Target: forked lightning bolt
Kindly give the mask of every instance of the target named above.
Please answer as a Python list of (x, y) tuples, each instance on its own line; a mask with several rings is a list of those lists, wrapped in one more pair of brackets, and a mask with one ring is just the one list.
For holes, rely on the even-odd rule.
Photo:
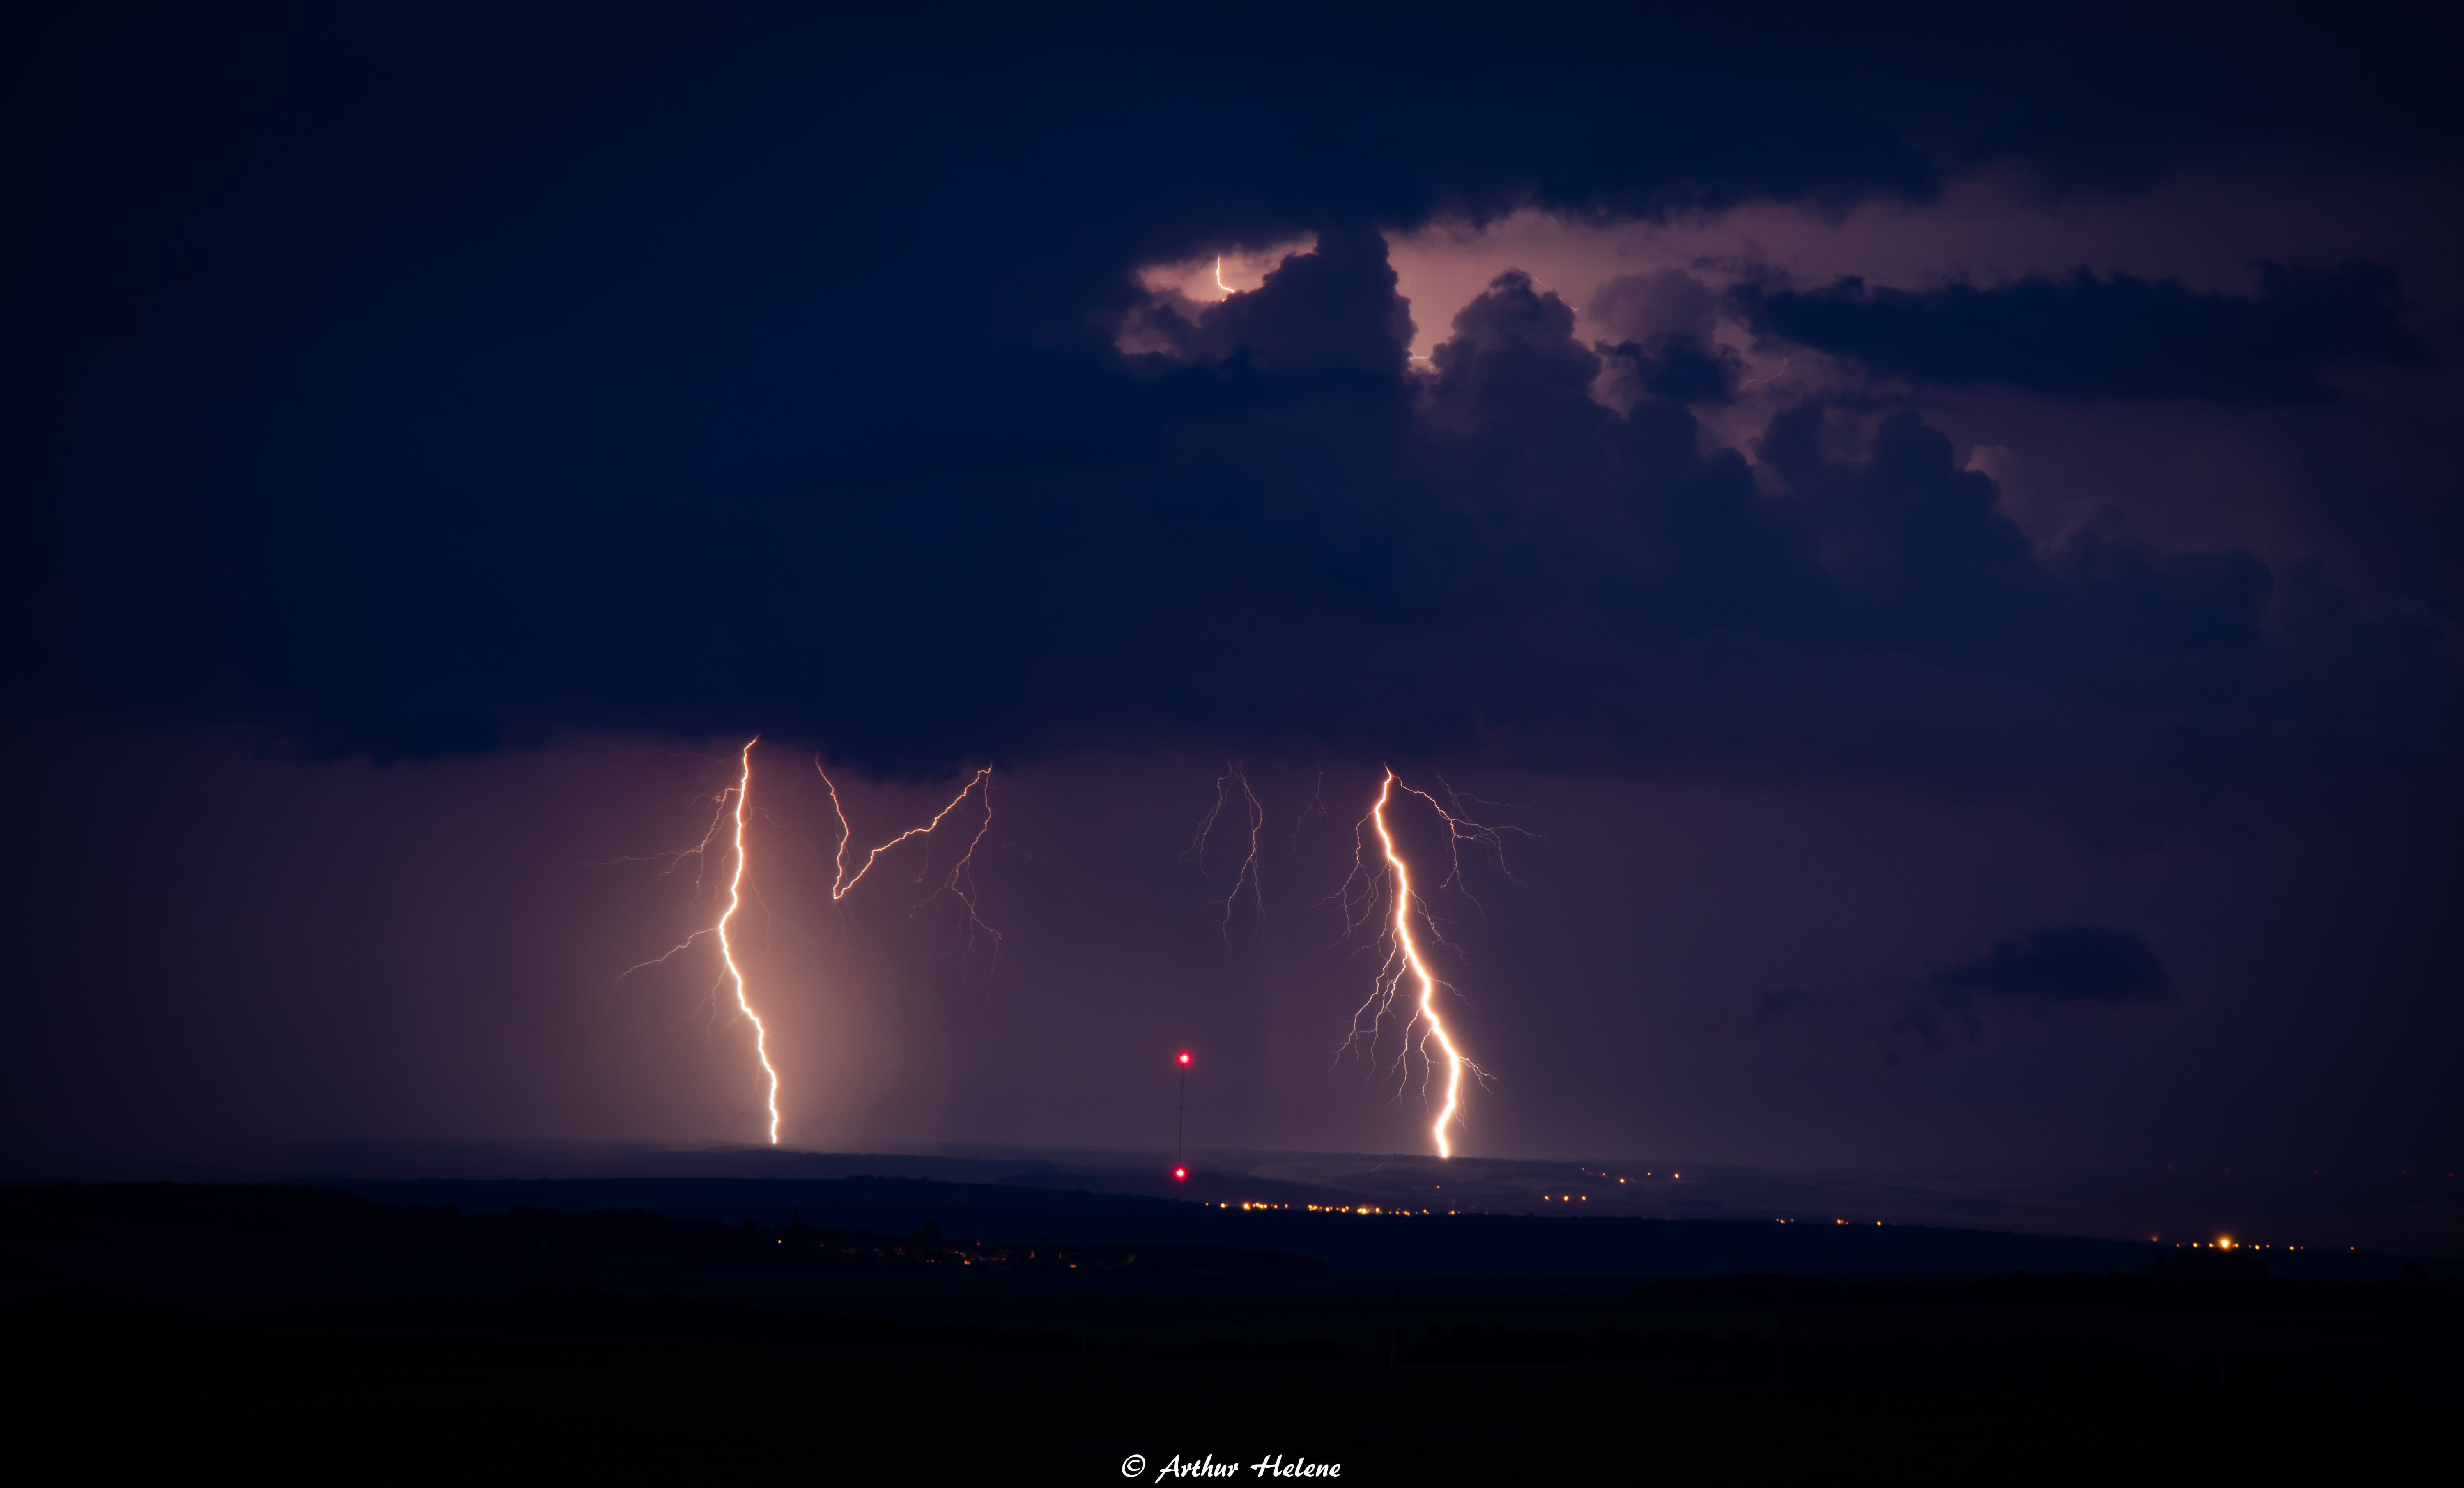
[[(997, 957), (1002, 934), (980, 919), (973, 869), (975, 854), (988, 833), (992, 822), (991, 781), (993, 766), (982, 766), (957, 795), (926, 823), (909, 830), (869, 850), (863, 862), (851, 876), (846, 867), (852, 831), (834, 783), (817, 756), (814, 765), (828, 791), (841, 829), (831, 896), (834, 902), (841, 900), (868, 875), (883, 854), (917, 836), (929, 835), (972, 794), (980, 791), (983, 813), (977, 832), (937, 892), (948, 892), (961, 903), (968, 915), (970, 939), (979, 931), (992, 937)], [(918, 873), (916, 881), (920, 883), (930, 869), (929, 861)]]
[(706, 936), (715, 937), (725, 969), (721, 984), (732, 985), (738, 1010), (755, 1030), (757, 1057), (767, 1078), (768, 1142), (776, 1145), (779, 1136), (779, 1076), (766, 1053), (766, 1029), (750, 1002), (743, 971), (734, 958), (729, 927), (741, 906), (746, 861), (745, 824), (751, 776), (751, 752), (759, 738), (754, 737), (741, 748), (739, 782), (720, 794), (712, 824), (699, 846), (676, 857), (691, 855), (704, 862), (711, 844), (732, 818), (734, 857), (727, 906), (712, 928), (696, 931), (661, 956), (636, 965), (619, 977), (619, 981), (647, 966), (663, 964)]
[[(1387, 1018), (1409, 981), (1415, 989), (1397, 1061), (1398, 1077), (1408, 1082), (1410, 1055), (1416, 1047), (1423, 1060), (1424, 1081), (1442, 1065), (1445, 1078), (1443, 1101), (1430, 1130), (1441, 1159), (1452, 1156), (1448, 1132), (1461, 1110), (1463, 1076), (1485, 1080), (1485, 1074), (1459, 1049), (1437, 1008), (1440, 982), (1429, 966), (1413, 927), (1416, 917), (1435, 939), (1442, 939), (1425, 901), (1418, 894), (1388, 822), (1387, 810), (1398, 790), (1425, 800), (1447, 826), (1450, 873), (1439, 887), (1461, 886), (1461, 848), (1467, 841), (1500, 850), (1501, 833), (1519, 829), (1487, 827), (1462, 814), (1461, 798), (1448, 788), (1451, 810), (1428, 792), (1404, 785), (1389, 766), (1371, 811), (1355, 828), (1355, 869), (1341, 892), (1348, 911), (1356, 908), (1375, 919), (1377, 878), (1384, 877), (1392, 912), (1378, 937), (1386, 951), (1370, 997), (1356, 1011), (1344, 1048), (1356, 1048), (1366, 1033), (1371, 1059)], [(1366, 860), (1368, 833), (1375, 835), (1384, 869), (1372, 869)], [(1352, 885), (1365, 880), (1369, 886), (1355, 899)], [(1366, 918), (1353, 922), (1355, 928), (1369, 922)]]

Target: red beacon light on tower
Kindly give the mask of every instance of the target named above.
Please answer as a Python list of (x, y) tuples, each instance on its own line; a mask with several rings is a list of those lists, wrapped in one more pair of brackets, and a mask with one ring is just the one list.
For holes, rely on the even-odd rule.
[(1184, 1156), (1184, 1144), (1187, 1074), (1192, 1063), (1192, 1054), (1184, 1049), (1176, 1055), (1175, 1065), (1179, 1076), (1176, 1139), (1176, 1160), (1172, 1174), (1175, 1182), (1185, 1182), (1187, 1177)]

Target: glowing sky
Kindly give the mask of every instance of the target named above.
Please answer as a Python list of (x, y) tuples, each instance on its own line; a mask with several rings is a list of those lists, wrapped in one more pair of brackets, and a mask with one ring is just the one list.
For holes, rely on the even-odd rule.
[[(1514, 878), (1484, 863), (1437, 895), (1447, 1027), (1494, 1080), (1468, 1093), (1460, 1150), (1989, 1171), (2444, 1163), (2464, 1136), (2453, 1080), (2464, 531), (2454, 498), (2464, 301), (2453, 94), (2429, 49), (2388, 45), (2368, 14), (2333, 33), (2148, 25), (2129, 45), (2013, 18), (1843, 32), (1815, 12), (1678, 19), (1419, 14), (1402, 29), (1265, 7), (1224, 36), (1139, 13), (948, 36), (646, 9), (583, 35), (443, 11), (384, 20), (60, 21), (29, 34), (7, 148), (32, 226), (9, 244), (12, 780), (8, 1150), (217, 1153), (352, 1136), (759, 1141), (768, 1115), (744, 1029), (712, 1015), (710, 966), (619, 979), (726, 907), (648, 858), (695, 842), (759, 733), (742, 902), (726, 924), (779, 1073), (781, 1141), (804, 1146), (1160, 1141), (1164, 1052), (1193, 1044), (1192, 1144), (1390, 1150), (1425, 1146), (1434, 1108), (1336, 1053), (1376, 954), (1345, 925), (1340, 888), (1384, 768), (1512, 806)], [(1235, 759), (1263, 811), (1189, 851)], [(1398, 825), (1416, 876), (1444, 848)]]

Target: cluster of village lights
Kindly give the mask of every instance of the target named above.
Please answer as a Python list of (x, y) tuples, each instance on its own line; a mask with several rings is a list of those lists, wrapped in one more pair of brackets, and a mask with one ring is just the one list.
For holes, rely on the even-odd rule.
[[(1229, 1210), (1261, 1212), (1298, 1210), (1314, 1213), (1371, 1215), (1430, 1216), (1439, 1212), (1428, 1209), (1388, 1209), (1380, 1206), (1299, 1204), (1255, 1200), (1211, 1202), (1201, 1206)], [(2305, 1250), (2300, 1245), (2275, 1246), (2236, 1241), (2222, 1235), (2212, 1242), (2176, 1242), (2189, 1248), (2208, 1248), (2220, 1251), (2282, 1249), (2289, 1252)], [(1587, 1202), (1589, 1195), (1543, 1195), (1544, 1201)], [(1779, 1217), (1773, 1222), (1784, 1225), (1806, 1222), (1801, 1219)], [(1834, 1218), (1834, 1226), (1846, 1226), (1851, 1222), (1843, 1218)], [(1450, 1209), (1441, 1212), (1457, 1216), (1462, 1210)], [(1884, 1227), (1885, 1222), (1876, 1219), (1874, 1227)], [(1183, 1170), (1176, 1168), (1176, 1177), (1182, 1176)], [(2160, 1239), (2158, 1235), (2150, 1235), (2151, 1243)]]
[[(1431, 1215), (1437, 1211), (1427, 1209), (1387, 1209), (1379, 1206), (1294, 1204), (1249, 1200), (1210, 1202), (1202, 1205), (1227, 1210), (1255, 1211), (1289, 1210), (1296, 1208), (1306, 1212), (1358, 1214)], [(2305, 1249), (2299, 1245), (2277, 1247), (2235, 1241), (2229, 1236), (2219, 1236), (2214, 1242), (2189, 1242), (2189, 1248), (2210, 1248), (2221, 1251), (2280, 1248), (2291, 1252)], [(1185, 1124), (1186, 1077), (1194, 1059), (1191, 1053), (1182, 1049), (1174, 1059), (1180, 1077), (1180, 1114)], [(1542, 1193), (1543, 1202), (1589, 1203), (1589, 1193)], [(1174, 1180), (1186, 1181), (1189, 1171), (1180, 1157), (1180, 1133), (1177, 1131)], [(1774, 1222), (1785, 1225), (1803, 1221), (1778, 1217)], [(1834, 1218), (1834, 1226), (1845, 1226), (1850, 1222), (1843, 1218)], [(1617, 1183), (1623, 1186), (1630, 1181), (1625, 1177), (1615, 1177)], [(1682, 1174), (1672, 1171), (1670, 1181), (1682, 1180)], [(1614, 1176), (1604, 1171), (1591, 1175), (1605, 1178)], [(1448, 1215), (1460, 1214), (1459, 1209), (1442, 1211)], [(1657, 1177), (1656, 1171), (1646, 1171), (1644, 1178)], [(2150, 1235), (2150, 1242), (2157, 1242), (2161, 1236)], [(1885, 1222), (1878, 1220), (1873, 1225), (1882, 1227)]]
[[(2206, 1248), (2219, 1251), (2280, 1249), (2286, 1251), (2300, 1251), (2307, 1248), (2299, 1245), (2276, 1246), (2268, 1244), (2236, 1241), (2228, 1236), (2220, 1236), (2212, 1242), (2176, 1242), (2177, 1248)], [(2162, 1236), (2150, 1234), (2150, 1242), (2159, 1242)], [(2347, 1247), (2352, 1250), (2358, 1247)]]
[[(1277, 1204), (1261, 1201), (1223, 1201), (1202, 1205), (1229, 1210), (1287, 1210), (1297, 1208), (1309, 1212), (1370, 1215), (1424, 1216), (1435, 1213), (1432, 1210), (1390, 1209), (1368, 1205), (1345, 1206), (1309, 1204), (1297, 1206), (1287, 1203)], [(1445, 1213), (1454, 1214), (1458, 1210), (1448, 1210)]]

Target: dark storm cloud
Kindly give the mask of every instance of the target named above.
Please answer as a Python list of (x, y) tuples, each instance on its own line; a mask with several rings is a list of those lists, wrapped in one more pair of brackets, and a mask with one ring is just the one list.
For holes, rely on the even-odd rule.
[(2172, 980), (2163, 961), (2141, 934), (2124, 928), (2078, 924), (2047, 927), (2000, 939), (1982, 957), (1938, 968), (1927, 980), (1925, 994), (1908, 1002), (1888, 1029), (1889, 1034), (1913, 1038), (1930, 1052), (1949, 1046), (1954, 1030), (1961, 1040), (1973, 1040), (1984, 1032), (1986, 1008), (1993, 1003), (2028, 1008), (2040, 1017), (2068, 1007), (2114, 1008), (2162, 999), (2173, 991)]
[(1627, 341), (1599, 348), (1603, 357), (1619, 366), (1624, 385), (1644, 395), (1685, 403), (1723, 404), (1731, 400), (1745, 366), (1732, 348), (1685, 336), (1661, 335), (1640, 343)]
[(1811, 293), (1743, 284), (1731, 292), (1733, 305), (1756, 331), (1851, 359), (1881, 374), (1947, 387), (2002, 386), (2065, 399), (2201, 398), (2258, 405), (2318, 403), (2334, 396), (2323, 375), (2341, 365), (2425, 366), (2430, 349), (2400, 322), (2402, 299), (2395, 274), (2382, 266), (2355, 261), (2326, 271), (2261, 264), (2259, 291), (2251, 297), (2194, 291), (2176, 280), (2098, 276), (2083, 268), (2064, 279), (2030, 278), (1986, 289), (1964, 284), (1922, 292), (1870, 288), (1855, 278)]
[(1750, 1026), (1760, 1028), (1779, 1022), (1799, 1011), (1812, 1000), (1812, 993), (1800, 988), (1781, 988), (1763, 991), (1757, 998), (1755, 1009), (1748, 1020)]
[(1720, 298), (1708, 284), (1679, 269), (1661, 269), (1649, 273), (1617, 276), (1598, 286), (1585, 311), (1589, 319), (1623, 341), (1644, 341), (1664, 337), (1705, 344), (1713, 338)]
[[(2145, 83), (2101, 41), (1808, 20), (1788, 44), (1766, 23), (1414, 12), (1409, 26), (1265, 9), (1185, 36), (1149, 11), (913, 33), (642, 9), (578, 31), (429, 10), (359, 22), (310, 10), (229, 25), (168, 10), (135, 27), (64, 21), (18, 78), (8, 148), (33, 230), (10, 241), (9, 477), (29, 500), (9, 566), (17, 707), (94, 706), (270, 723), (328, 753), (477, 751), (573, 728), (791, 733), (882, 770), (1088, 744), (1257, 736), (1400, 752), (1559, 738), (1569, 757), (1702, 756), (1989, 781), (2091, 771), (2225, 781), (2356, 754), (2414, 768), (2453, 729), (2453, 667), (2418, 625), (2233, 551), (2182, 553), (2104, 538), (2036, 552), (1924, 420), (1799, 406), (1760, 433), (1761, 476), (1690, 411), (1736, 389), (1680, 283), (1619, 290), (1630, 409), (1601, 407), (1602, 352), (1577, 343), (1569, 307), (1511, 275), (1465, 309), (1419, 373), (1377, 229), (1528, 205), (1611, 214), (1760, 200), (1927, 198), (1949, 167), (2007, 162), (2066, 183), (2128, 181), (2162, 161), (2321, 143), (2370, 159), (2417, 158), (2444, 91), (2351, 87), (2409, 56), (2292, 45), (2264, 22), (2197, 41), (2205, 66)], [(1316, 233), (1321, 246), (1219, 307), (1145, 297), (1137, 265)], [(2377, 293), (2351, 275), (2306, 278), (2221, 313), (2282, 364), (2373, 342), (2323, 341), (2313, 309)], [(2318, 86), (2245, 98), (2232, 79), (2290, 67)]]
[(2035, 930), (1998, 941), (1984, 957), (1942, 968), (1931, 976), (1931, 988), (1945, 1000), (1964, 1000), (1979, 994), (2057, 1004), (2114, 1004), (2156, 999), (2170, 990), (2171, 981), (2164, 963), (2143, 936), (2128, 929), (2091, 925), (2060, 925)]
[(1713, 344), (1719, 299), (1710, 286), (1681, 270), (1667, 269), (1616, 277), (1596, 289), (1585, 314), (1619, 340), (1599, 349), (1627, 391), (1690, 403), (1726, 403), (1743, 373), (1743, 364), (1732, 349)]
[(1130, 336), (1155, 342), (1180, 363), (1230, 364), (1270, 374), (1356, 373), (1365, 379), (1390, 382), (1401, 375), (1414, 327), (1406, 306), (1395, 294), (1396, 280), (1380, 235), (1356, 228), (1324, 233), (1311, 252), (1287, 258), (1270, 274), (1271, 292), (1238, 296), (1204, 308), (1180, 299), (1141, 307), (1133, 314)]

